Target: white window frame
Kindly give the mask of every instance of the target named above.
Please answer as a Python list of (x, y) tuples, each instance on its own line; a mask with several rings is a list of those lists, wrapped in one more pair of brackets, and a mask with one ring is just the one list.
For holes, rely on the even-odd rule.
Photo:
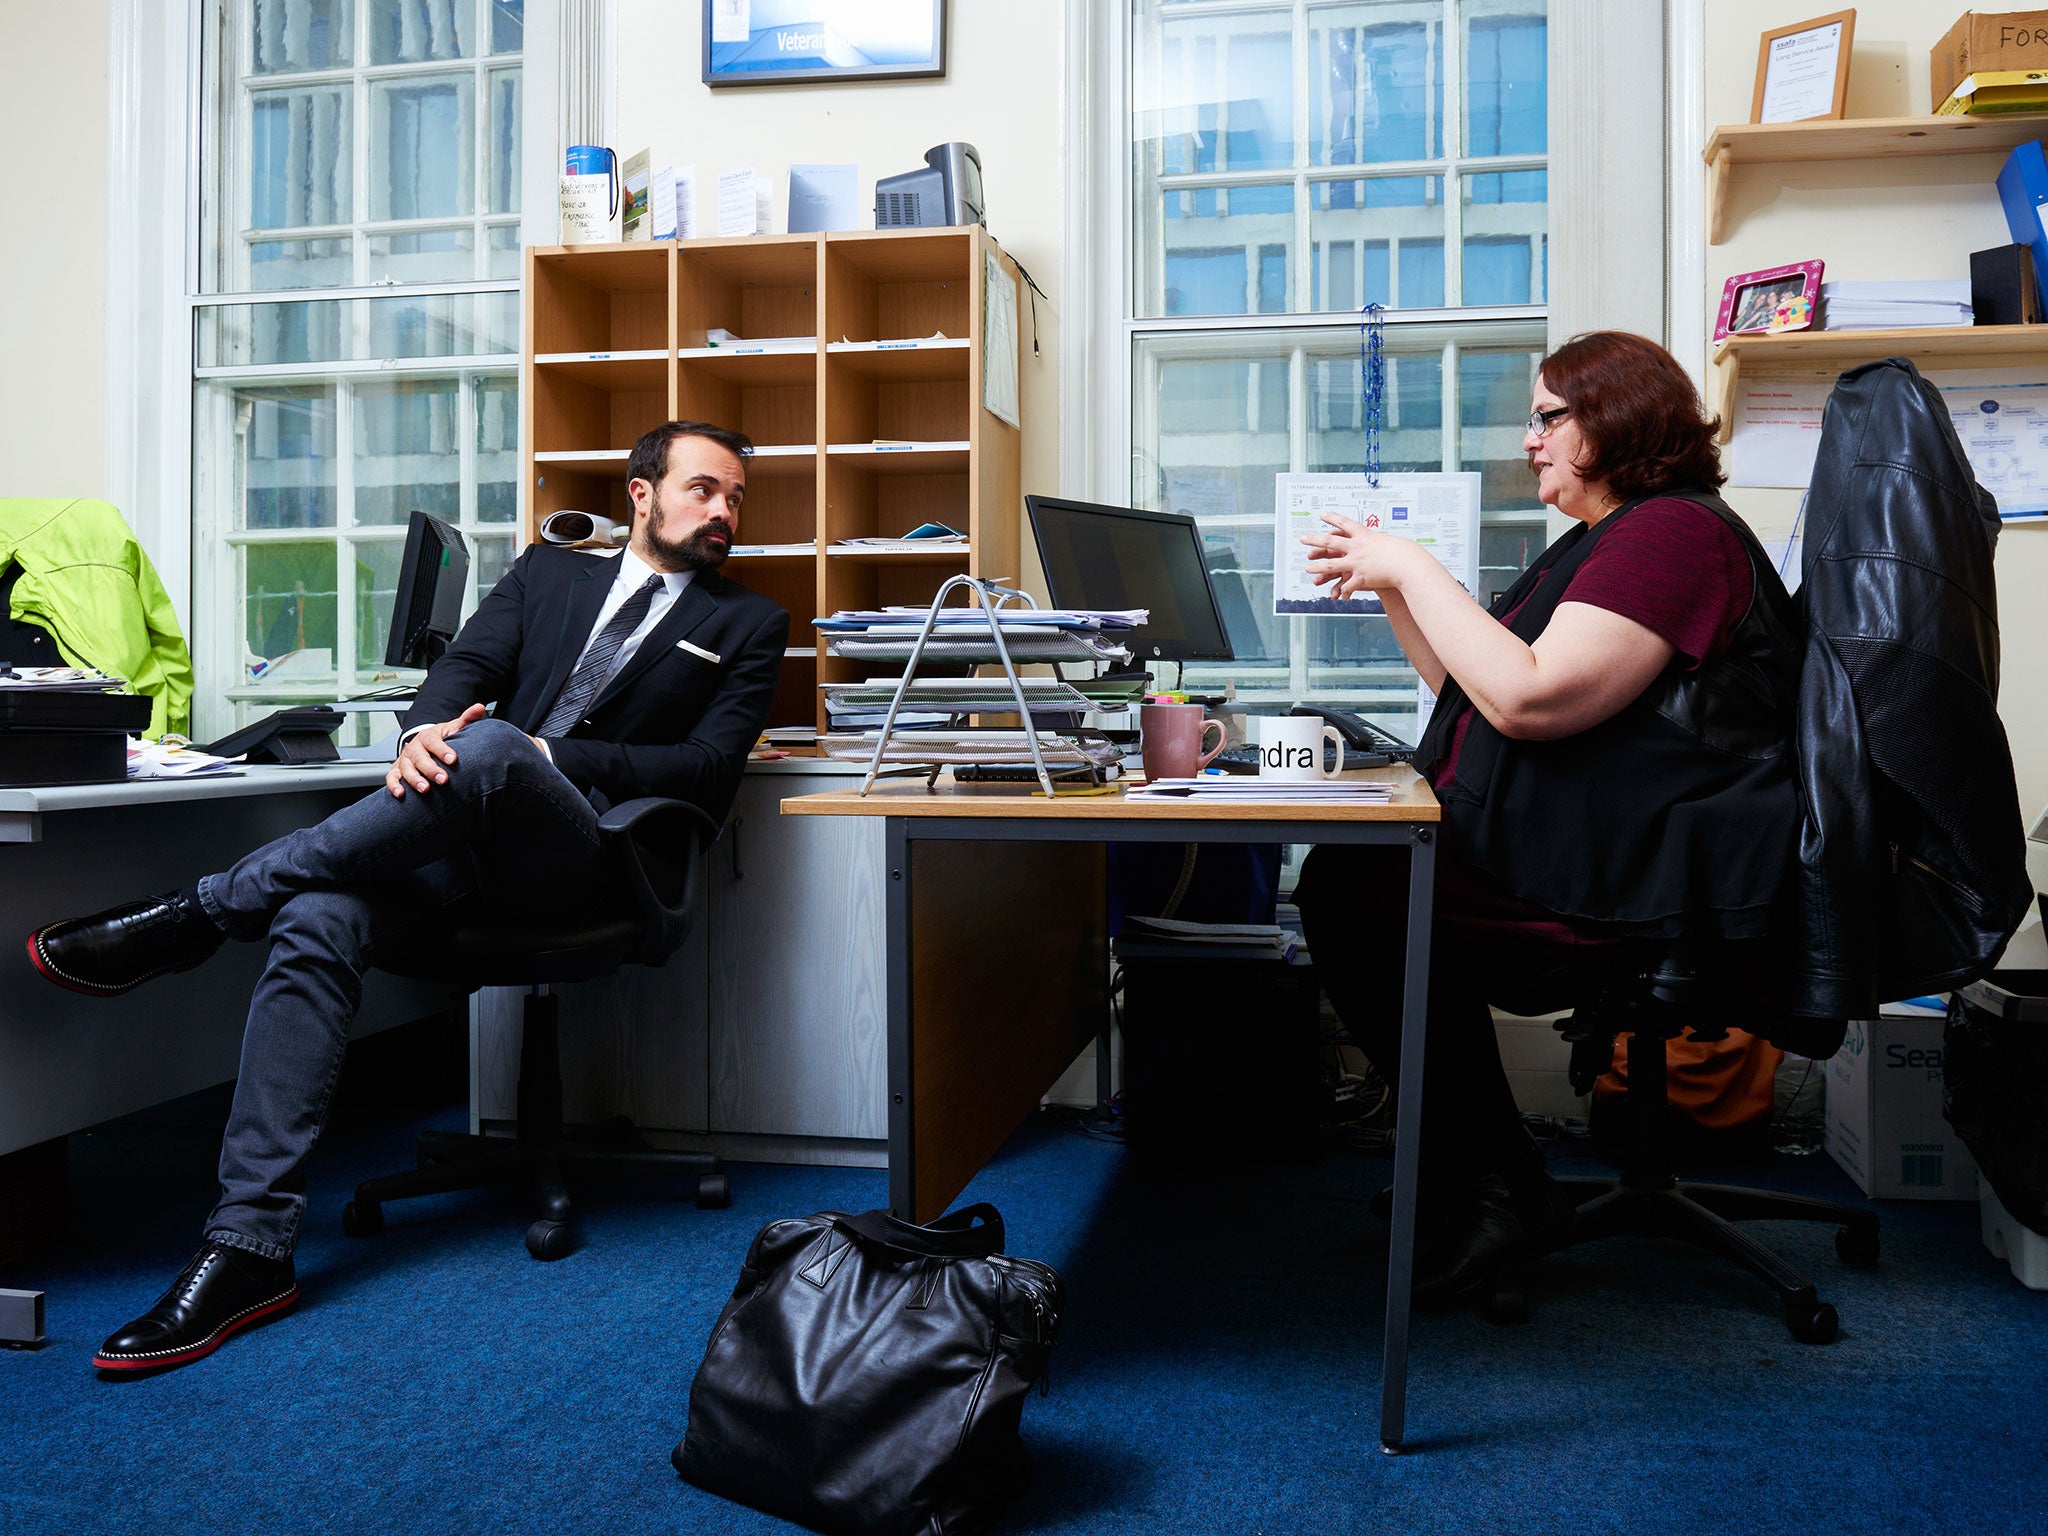
[[(1388, 336), (1424, 341), (1427, 329), (1478, 317), (1515, 319), (1533, 326), (1531, 346), (1546, 349), (1583, 330), (1618, 327), (1663, 340), (1667, 332), (1665, 198), (1684, 184), (1644, 165), (1646, 129), (1654, 129), (1660, 149), (1668, 137), (1666, 68), (1643, 69), (1643, 60), (1666, 57), (1666, 6), (1635, 0), (1548, 0), (1550, 272), (1548, 302), (1511, 317), (1498, 309), (1387, 315)], [(1145, 320), (1134, 317), (1132, 244), (1135, 238), (1126, 133), (1129, 116), (1129, 0), (1066, 0), (1065, 157), (1070, 168), (1062, 256), (1067, 315), (1077, 319), (1062, 360), (1061, 487), (1069, 497), (1122, 504), (1130, 495), (1136, 341), (1147, 334), (1275, 330), (1273, 315)], [(1357, 316), (1287, 316), (1289, 329), (1356, 333)], [(1303, 648), (1291, 645), (1290, 676), (1277, 692), (1307, 693)], [(1699, 0), (1670, 0), (1681, 45), (1689, 35), (1686, 14)], [(1456, 435), (1458, 402), (1446, 394), (1446, 437)], [(1454, 292), (1451, 241), (1446, 233), (1446, 293)], [(1554, 513), (1546, 521), (1550, 537), (1563, 526)], [(1294, 433), (1307, 430), (1298, 412)]]
[[(192, 524), (196, 310), (213, 302), (251, 302), (262, 295), (202, 295), (200, 145), (208, 107), (201, 88), (202, 30), (209, 0), (109, 0), (109, 119), (106, 367), (108, 377), (105, 475), (109, 499), (123, 509), (167, 588), (187, 639), (211, 632), (195, 604), (195, 544), (211, 537)], [(558, 230), (554, 180), (564, 147), (608, 126), (614, 83), (612, 0), (526, 0), (522, 68), (522, 211), (525, 244), (553, 244)], [(216, 710), (234, 678), (196, 654), (199, 671), (195, 710)], [(277, 298), (392, 296), (393, 288), (293, 292)], [(444, 372), (468, 360), (434, 359)], [(429, 285), (407, 286), (406, 294), (433, 292)], [(523, 526), (525, 487), (520, 485), (519, 516)]]

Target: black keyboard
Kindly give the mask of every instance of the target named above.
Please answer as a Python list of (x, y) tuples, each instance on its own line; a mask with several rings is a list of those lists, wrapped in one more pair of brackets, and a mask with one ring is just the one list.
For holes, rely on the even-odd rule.
[[(1211, 766), (1232, 774), (1256, 774), (1259, 770), (1259, 747), (1253, 743), (1225, 748), (1212, 760)], [(1388, 766), (1391, 760), (1386, 753), (1364, 751), (1347, 746), (1344, 752), (1343, 770), (1351, 770)]]

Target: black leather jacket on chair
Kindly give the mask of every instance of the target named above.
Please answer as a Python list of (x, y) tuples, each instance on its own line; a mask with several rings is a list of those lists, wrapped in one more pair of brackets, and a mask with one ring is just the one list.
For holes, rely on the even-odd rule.
[(1804, 668), (1798, 696), (1796, 753), (1804, 810), (1797, 884), (1799, 946), (1794, 1012), (1831, 1020), (1872, 1017), (1879, 1003), (1965, 984), (1989, 971), (2032, 900), (2012, 758), (1996, 709), (1999, 651), (1993, 557), (1999, 525), (1995, 500), (1976, 483), (1940, 394), (1903, 358), (1890, 358), (1845, 372), (1829, 399), (1807, 505), (1800, 602), (1807, 623)]

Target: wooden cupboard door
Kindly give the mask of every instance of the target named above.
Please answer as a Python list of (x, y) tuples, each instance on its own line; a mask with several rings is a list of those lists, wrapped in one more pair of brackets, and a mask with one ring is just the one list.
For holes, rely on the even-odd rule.
[(782, 798), (848, 786), (844, 775), (748, 774), (725, 838), (715, 850), (709, 876), (710, 1124), (713, 1131), (877, 1140), (886, 1137), (886, 980), (883, 913), (884, 823), (878, 818), (781, 816)]

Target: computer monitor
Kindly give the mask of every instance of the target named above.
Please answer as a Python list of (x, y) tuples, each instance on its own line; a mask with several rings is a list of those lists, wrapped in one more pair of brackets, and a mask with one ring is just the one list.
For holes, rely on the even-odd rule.
[(455, 527), (415, 509), (410, 516), (384, 661), (387, 666), (425, 668), (439, 659), (459, 629), (470, 561), (466, 544)]
[(1118, 636), (1139, 660), (1228, 661), (1234, 658), (1205, 561), (1199, 532), (1193, 517), (1027, 495), (1026, 504), (1050, 597), (1054, 607), (1088, 609), (1148, 609), (1148, 623)]

